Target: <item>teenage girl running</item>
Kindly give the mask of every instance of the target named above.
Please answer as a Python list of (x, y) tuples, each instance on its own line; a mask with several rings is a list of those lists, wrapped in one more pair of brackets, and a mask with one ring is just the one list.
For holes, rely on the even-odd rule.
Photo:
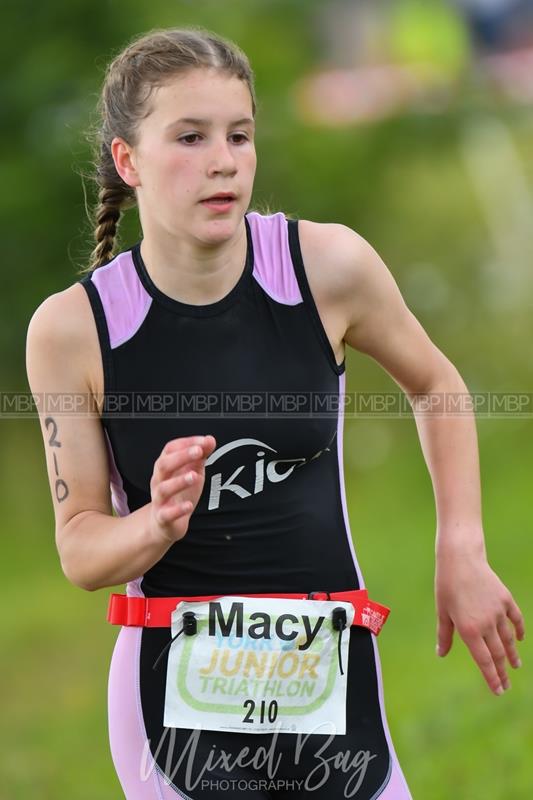
[[(428, 395), (467, 392), (458, 371), (435, 346), (405, 304), (388, 269), (372, 247), (348, 226), (289, 219), (282, 212), (266, 215), (249, 210), (256, 167), (254, 136), (256, 109), (252, 73), (246, 56), (233, 44), (201, 29), (153, 31), (133, 42), (110, 63), (102, 92), (97, 171), (96, 249), (81, 280), (44, 300), (31, 319), (27, 344), (28, 377), (33, 393), (75, 394), (89, 398), (85, 415), (60, 416), (43, 408), (41, 422), (56, 521), (56, 540), (63, 570), (70, 581), (89, 591), (126, 583), (127, 596), (114, 596), (109, 620), (121, 626), (112, 660), (109, 685), (109, 730), (113, 760), (127, 800), (190, 798), (255, 799), (297, 797), (408, 800), (410, 794), (395, 754), (386, 719), (376, 636), (388, 610), (368, 600), (352, 543), (346, 508), (342, 450), (343, 412), (316, 406), (345, 391), (345, 345), (371, 355), (394, 379), (411, 401), (436, 500), (436, 604), (440, 655), (450, 651), (454, 629), (463, 638), (491, 691), (498, 695), (508, 687), (507, 665), (520, 666), (514, 639), (524, 636), (523, 618), (511, 594), (487, 563), (481, 519), (480, 485), (475, 422), (471, 415), (423, 414), (419, 402)], [(246, 702), (255, 713), (231, 727), (222, 718), (231, 679), (217, 683), (219, 710), (210, 717), (201, 703), (194, 706), (195, 721), (180, 726), (171, 658), (200, 641), (201, 607), (214, 609), (214, 599), (235, 596), (250, 604), (250, 594), (273, 594), (288, 612), (276, 634), (290, 640), (312, 603), (337, 604), (342, 622), (324, 626), (325, 638), (339, 635), (339, 665), (330, 679), (348, 681), (326, 714), (299, 699), (292, 728), (258, 733), (260, 696)], [(114, 255), (114, 240), (122, 209), (137, 204), (143, 238), (131, 248)], [(201, 598), (188, 622), (199, 627), (171, 643), (185, 615), (171, 628), (174, 607), (184, 598)], [(280, 681), (262, 684), (269, 710), (291, 706)], [(312, 715), (345, 720), (345, 728), (308, 730)], [(300, 396), (315, 406), (302, 413), (279, 414)], [(341, 647), (346, 611), (350, 615)]]

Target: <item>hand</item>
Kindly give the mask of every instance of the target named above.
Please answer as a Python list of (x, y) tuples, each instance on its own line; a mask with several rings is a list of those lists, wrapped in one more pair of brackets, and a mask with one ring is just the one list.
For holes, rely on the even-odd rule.
[(469, 557), (463, 552), (458, 552), (437, 555), (435, 583), (436, 606), (438, 621), (438, 655), (445, 656), (451, 648), (454, 628), (458, 631), (479, 667), (490, 689), (496, 694), (502, 694), (510, 685), (506, 671), (506, 657), (514, 668), (520, 667), (521, 663), (516, 650), (512, 625), (518, 639), (522, 640), (525, 634), (522, 614), (510, 592), (491, 568), (483, 556)]
[(213, 451), (216, 445), (216, 441), (213, 436), (201, 436), (181, 437), (170, 441), (166, 444), (155, 463), (152, 477), (150, 483), (151, 499), (150, 528), (156, 538), (173, 543), (184, 537), (188, 529), (191, 515), (198, 502), (203, 489), (205, 478), (205, 460)]

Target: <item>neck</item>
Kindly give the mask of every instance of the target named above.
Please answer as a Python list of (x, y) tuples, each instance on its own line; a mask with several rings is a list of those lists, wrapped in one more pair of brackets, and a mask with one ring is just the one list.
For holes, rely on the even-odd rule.
[(243, 271), (247, 249), (247, 240), (245, 223), (243, 218), (233, 237), (222, 242), (208, 244), (163, 232), (159, 229), (154, 236), (144, 228), (140, 251), (147, 271), (156, 287), (167, 296), (182, 302), (194, 305), (203, 305), (216, 302), (228, 294), (235, 285)]

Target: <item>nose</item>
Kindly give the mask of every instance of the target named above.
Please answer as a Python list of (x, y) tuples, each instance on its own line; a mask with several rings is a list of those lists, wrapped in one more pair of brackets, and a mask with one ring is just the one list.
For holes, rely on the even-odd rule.
[(233, 174), (237, 171), (236, 161), (230, 145), (226, 138), (215, 140), (210, 150), (209, 157), (208, 174)]

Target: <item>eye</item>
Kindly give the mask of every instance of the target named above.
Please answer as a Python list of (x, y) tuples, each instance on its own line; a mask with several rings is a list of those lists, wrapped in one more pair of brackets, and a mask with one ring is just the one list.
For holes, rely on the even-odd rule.
[(188, 145), (196, 143), (193, 141), (189, 140), (199, 138), (199, 134), (195, 133), (190, 133), (180, 137), (178, 141), (182, 142)]
[(242, 133), (235, 133), (230, 136), (234, 139), (236, 137), (241, 140), (240, 141), (235, 143), (240, 144), (247, 142), (245, 141), (248, 141), (248, 137), (246, 134)]

